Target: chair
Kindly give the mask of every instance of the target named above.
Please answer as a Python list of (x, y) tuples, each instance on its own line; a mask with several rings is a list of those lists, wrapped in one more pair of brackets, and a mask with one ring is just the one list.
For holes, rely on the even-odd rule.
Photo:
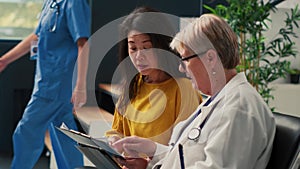
[[(54, 153), (55, 158), (57, 166), (58, 169), (71, 169), (75, 167), (70, 166), (70, 165), (66, 156), (63, 150), (62, 141), (66, 142), (65, 141), (67, 140), (60, 140), (64, 137), (59, 137), (63, 135), (62, 133), (56, 132), (58, 131), (51, 122), (49, 129), (50, 138), (51, 138), (52, 149)], [(75, 168), (78, 169), (93, 169), (96, 167), (88, 166), (79, 166)], [(67, 154), (70, 155), (71, 155), (71, 159), (72, 158), (72, 154)]]
[(300, 118), (284, 114), (279, 114), (281, 113), (274, 112), (275, 121), (276, 125), (276, 132), (273, 144), (273, 148), (269, 163), (268, 164), (266, 169), (299, 169), (300, 157)]

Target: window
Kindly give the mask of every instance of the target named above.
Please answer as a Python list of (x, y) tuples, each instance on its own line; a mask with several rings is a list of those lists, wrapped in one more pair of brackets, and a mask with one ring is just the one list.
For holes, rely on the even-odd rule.
[(0, 39), (22, 39), (28, 35), (33, 32), (38, 23), (38, 16), (41, 11), (43, 0), (0, 0)]

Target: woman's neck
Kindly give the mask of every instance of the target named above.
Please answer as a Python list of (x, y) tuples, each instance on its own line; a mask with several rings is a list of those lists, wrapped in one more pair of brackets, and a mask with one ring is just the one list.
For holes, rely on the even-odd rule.
[(213, 80), (213, 81), (210, 93), (208, 94), (211, 95), (212, 97), (214, 96), (222, 90), (226, 85), (237, 73), (235, 69), (224, 69), (224, 74), (217, 74), (215, 79), (214, 77)]
[(150, 75), (146, 75), (143, 77), (143, 81), (147, 83), (160, 83), (165, 81), (171, 78), (171, 76), (166, 73), (162, 71), (157, 71), (157, 73), (153, 73)]

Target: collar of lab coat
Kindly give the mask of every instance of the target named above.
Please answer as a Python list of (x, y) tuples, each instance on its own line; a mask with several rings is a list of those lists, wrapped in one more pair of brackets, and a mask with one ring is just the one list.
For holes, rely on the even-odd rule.
[[(210, 114), (209, 113), (214, 106), (213, 105), (215, 104), (215, 100), (211, 100), (213, 101), (207, 106), (204, 106), (206, 102), (211, 97), (208, 97), (205, 101), (201, 103), (193, 114), (186, 120), (178, 124), (174, 129), (173, 134), (170, 140), (169, 145), (175, 145), (175, 144), (180, 138), (181, 137), (185, 137), (186, 135), (182, 133), (185, 133), (185, 129), (192, 123), (193, 123), (192, 125), (196, 127), (200, 126), (200, 124), (204, 121), (206, 116)], [(198, 115), (197, 115), (200, 110), (201, 108), (201, 113)], [(197, 125), (199, 126), (196, 126)]]
[[(219, 93), (211, 102), (208, 106), (204, 106), (205, 102), (211, 97), (208, 97), (205, 101), (201, 103), (193, 114), (186, 120), (178, 124), (178, 125), (179, 126), (174, 128), (173, 135), (170, 140), (169, 145), (175, 145), (175, 143), (179, 142), (183, 142), (187, 139), (187, 135), (189, 131), (190, 130), (186, 128), (190, 128), (189, 126), (195, 127), (198, 128), (205, 119), (211, 112), (221, 100), (222, 98), (226, 97), (226, 94), (242, 83), (246, 83), (248, 81), (247, 80), (243, 72), (242, 72), (240, 73), (239, 73), (229, 81)], [(198, 113), (201, 108), (201, 113), (197, 116)]]

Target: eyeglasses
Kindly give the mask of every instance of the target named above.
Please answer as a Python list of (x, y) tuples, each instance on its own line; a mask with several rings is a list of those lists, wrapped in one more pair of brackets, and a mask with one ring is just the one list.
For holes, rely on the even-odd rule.
[(183, 58), (181, 58), (181, 61), (189, 61), (187, 60), (191, 59), (195, 57), (198, 57), (198, 54), (196, 54)]
[(186, 69), (185, 63), (182, 62), (187, 61), (188, 61), (193, 58), (200, 56), (206, 53), (207, 51), (201, 53), (197, 54), (196, 54), (182, 58), (179, 54), (178, 57), (179, 57), (181, 62), (180, 63), (181, 67), (185, 69)]

